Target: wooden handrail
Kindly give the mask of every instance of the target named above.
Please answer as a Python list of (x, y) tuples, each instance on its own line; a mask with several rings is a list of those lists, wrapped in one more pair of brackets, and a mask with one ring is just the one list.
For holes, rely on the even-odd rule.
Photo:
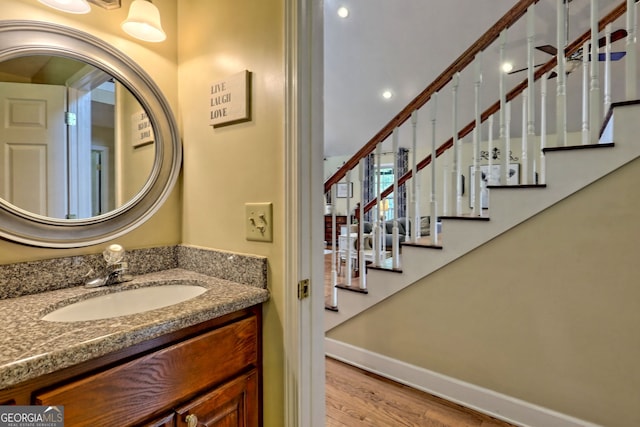
[[(599, 21), (599, 31), (603, 30), (607, 24), (613, 22), (626, 12), (626, 2), (623, 2)], [(570, 44), (564, 49), (565, 57), (569, 57), (580, 49), (590, 38), (590, 30), (588, 30)], [(329, 191), (332, 185), (344, 177), (347, 171), (354, 168), (358, 163), (361, 157), (354, 161), (352, 167), (348, 167), (349, 161), (329, 179), (325, 183), (325, 192)], [(538, 68), (534, 74), (534, 81), (537, 81), (557, 65), (557, 57), (553, 57), (549, 61)], [(512, 101), (528, 87), (528, 82), (526, 78), (506, 94), (506, 102)], [(500, 110), (500, 103), (498, 100), (481, 114), (481, 123)], [(365, 152), (368, 145), (375, 141), (370, 150), (363, 155), (363, 157), (372, 152), (377, 144), (389, 136), (395, 127), (390, 128), (388, 134), (379, 141), (374, 138), (349, 160), (356, 158), (361, 152)], [(475, 121), (472, 121), (459, 131), (458, 138), (463, 138), (472, 132), (475, 127)], [(436, 149), (436, 158), (454, 145), (452, 137)], [(411, 169), (398, 179), (398, 186), (402, 185), (414, 176)], [(417, 164), (417, 171), (421, 170), (431, 163), (431, 155), (429, 155)], [(370, 211), (377, 203), (377, 198), (366, 203), (363, 207), (364, 212)], [(385, 198), (393, 192), (393, 186), (389, 186), (381, 192), (380, 199)], [(411, 106), (415, 106), (420, 94), (395, 118), (399, 117)], [(381, 135), (395, 121), (393, 120), (375, 136)], [(519, 5), (517, 5), (495, 24), (497, 25)], [(437, 90), (433, 90), (426, 99), (418, 108), (426, 103), (430, 97)], [(408, 119), (413, 111), (412, 109), (406, 118), (396, 126), (398, 126)], [(344, 168), (344, 174), (335, 180), (331, 179), (336, 177)], [(427, 93), (429, 88), (435, 85), (434, 81), (421, 95)], [(538, 2), (536, 1), (528, 2), (525, 12), (529, 5)], [(512, 20), (506, 28), (516, 22)], [(517, 16), (517, 20), (522, 16), (524, 12)], [(465, 53), (457, 60), (461, 61)], [(451, 65), (447, 70), (453, 69)], [(449, 81), (447, 79), (442, 87)], [(488, 36), (488, 31), (483, 37)], [(472, 62), (468, 61), (465, 66)], [(636, 4), (640, 0), (635, 0)], [(491, 41), (495, 41), (496, 36)], [(449, 80), (453, 77), (452, 73)], [(445, 75), (446, 71), (441, 76)]]
[(461, 71), (471, 63), (477, 54), (485, 49), (498, 38), (501, 32), (515, 23), (525, 14), (528, 7), (540, 0), (521, 0), (501, 18), (427, 87), (416, 97), (355, 154), (335, 173), (325, 181), (324, 188), (325, 193), (329, 191), (333, 184), (337, 183), (346, 176), (347, 171), (354, 169), (362, 158), (373, 152), (376, 146), (390, 136), (394, 129), (408, 120), (413, 112), (426, 104), (433, 94), (443, 88), (453, 77), (456, 73)]

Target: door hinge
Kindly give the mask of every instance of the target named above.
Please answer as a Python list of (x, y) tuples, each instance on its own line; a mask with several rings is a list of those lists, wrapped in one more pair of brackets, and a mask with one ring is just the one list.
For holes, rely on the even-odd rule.
[(302, 279), (298, 284), (298, 299), (302, 300), (303, 299), (309, 297), (310, 291), (310, 283), (309, 279)]
[(65, 112), (65, 124), (69, 126), (75, 126), (77, 122), (77, 117), (75, 113), (71, 112)]

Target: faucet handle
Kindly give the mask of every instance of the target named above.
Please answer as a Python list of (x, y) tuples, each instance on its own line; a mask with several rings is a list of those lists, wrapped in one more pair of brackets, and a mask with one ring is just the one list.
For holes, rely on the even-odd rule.
[(118, 244), (112, 244), (107, 247), (103, 252), (103, 256), (108, 265), (112, 265), (120, 262), (124, 259), (125, 252), (124, 248)]

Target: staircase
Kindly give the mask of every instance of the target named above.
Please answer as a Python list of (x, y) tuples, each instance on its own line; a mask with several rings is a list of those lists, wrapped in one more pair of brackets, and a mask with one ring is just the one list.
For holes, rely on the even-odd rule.
[[(358, 286), (337, 286), (335, 269), (329, 275), (334, 281), (332, 302), (325, 313), (325, 330), (329, 330), (470, 252), (640, 156), (640, 144), (634, 144), (634, 137), (640, 130), (637, 120), (640, 106), (636, 100), (635, 40), (626, 42), (627, 60), (632, 61), (615, 79), (626, 82), (627, 89), (622, 100), (612, 103), (610, 94), (600, 95), (587, 90), (589, 85), (608, 89), (612, 75), (608, 63), (603, 77), (584, 60), (584, 89), (556, 97), (555, 111), (545, 110), (547, 87), (550, 74), (563, 69), (568, 58), (580, 49), (587, 49), (589, 44), (597, 46), (600, 37), (610, 38), (612, 25), (620, 26), (629, 5), (635, 8), (635, 1), (623, 2), (603, 17), (592, 17), (599, 31), (587, 31), (570, 44), (559, 42), (567, 45), (564, 56), (554, 57), (536, 70), (532, 64), (527, 71), (527, 78), (508, 92), (504, 89), (505, 77), (499, 75), (500, 99), (481, 112), (478, 90), (468, 95), (466, 104), (475, 104), (474, 120), (438, 147), (433, 129), (429, 155), (420, 162), (414, 157), (418, 150), (414, 137), (412, 168), (387, 189), (377, 189), (374, 199), (366, 200), (363, 176), (364, 158), (373, 153), (381, 153), (381, 146), (393, 138), (393, 152), (397, 152), (397, 134), (415, 125), (416, 112), (429, 108), (445, 90), (451, 90), (456, 97), (459, 73), (472, 64), (479, 68), (483, 51), (494, 49), (496, 41), (502, 53), (505, 32), (518, 21), (533, 13), (537, 1), (525, 0), (519, 2), (440, 76), (416, 98), (324, 184), (330, 196), (338, 182), (350, 184), (352, 175), (360, 176), (360, 212), (354, 212), (361, 219), (367, 210), (372, 210), (375, 218), (379, 217), (378, 208), (387, 195), (396, 194), (403, 183), (408, 190), (407, 217), (416, 218), (427, 215), (442, 222), (442, 235), (433, 221), (430, 230), (432, 244), (426, 244), (414, 234), (401, 245), (396, 234), (392, 237), (401, 251), (388, 259), (379, 259), (368, 265), (359, 259), (361, 275)], [(462, 207), (461, 177), (463, 160), (459, 155), (463, 138), (473, 135), (473, 150), (470, 156), (475, 176), (480, 176), (481, 152), (489, 153), (497, 146), (503, 153), (511, 152), (509, 110), (517, 109), (520, 101), (522, 128), (517, 133), (522, 174), (518, 185), (489, 185), (490, 210)], [(535, 115), (528, 113), (527, 87), (540, 91), (540, 116), (556, 118), (555, 127), (562, 128), (573, 126), (563, 122), (570, 95), (581, 98), (596, 111), (609, 111), (603, 124), (599, 114), (583, 113), (581, 132), (548, 135), (546, 123), (532, 123)], [(430, 188), (422, 194), (430, 203), (421, 205), (415, 196), (420, 189), (411, 181), (426, 174), (422, 169), (431, 170)], [(481, 183), (467, 177), (469, 189), (472, 185), (476, 194), (469, 204), (480, 207)], [(381, 251), (379, 234), (385, 225), (374, 219), (373, 251)], [(562, 93), (560, 86), (570, 87), (567, 76), (560, 72), (557, 93)], [(437, 181), (443, 170), (451, 172), (452, 180)], [(500, 121), (499, 137), (493, 142), (494, 123)], [(487, 79), (478, 69), (475, 83)], [(497, 162), (506, 171), (507, 156)], [(434, 130), (437, 125), (434, 112), (430, 117)], [(558, 10), (558, 21), (564, 21), (563, 10)], [(358, 238), (361, 242), (366, 237), (361, 227)], [(627, 25), (626, 32), (636, 34), (635, 28)], [(531, 59), (533, 46), (529, 43), (528, 50)], [(439, 162), (445, 153), (449, 161)], [(458, 122), (454, 108), (453, 125)], [(392, 218), (398, 218), (397, 209)], [(345, 259), (352, 259), (349, 252)]]

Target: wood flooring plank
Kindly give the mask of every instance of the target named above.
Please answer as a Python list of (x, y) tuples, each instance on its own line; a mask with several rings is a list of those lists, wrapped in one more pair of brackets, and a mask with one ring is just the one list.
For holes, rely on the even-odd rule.
[(394, 427), (399, 426), (420, 427), (514, 427), (509, 424), (420, 391), (348, 365), (330, 358), (326, 358), (326, 426), (331, 427)]

